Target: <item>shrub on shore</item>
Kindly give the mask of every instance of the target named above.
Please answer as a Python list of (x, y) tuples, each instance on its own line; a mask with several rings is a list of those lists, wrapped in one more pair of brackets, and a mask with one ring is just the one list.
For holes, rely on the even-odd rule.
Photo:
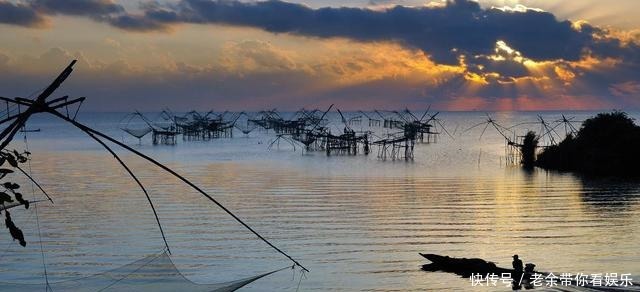
[(539, 140), (535, 132), (529, 131), (525, 136), (521, 148), (522, 156), (521, 163), (524, 167), (530, 169), (534, 167), (536, 154), (536, 149), (538, 145)]
[(559, 144), (547, 148), (538, 155), (536, 165), (545, 169), (576, 172), (594, 175), (617, 176), (640, 176), (640, 127), (624, 112), (615, 111), (610, 113), (601, 113), (596, 116), (585, 121), (576, 136), (568, 136)]

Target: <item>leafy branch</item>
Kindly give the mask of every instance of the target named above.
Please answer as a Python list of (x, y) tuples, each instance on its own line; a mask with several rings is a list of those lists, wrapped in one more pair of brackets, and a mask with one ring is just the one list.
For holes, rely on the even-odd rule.
[[(4, 188), (0, 193), (0, 205), (2, 205), (0, 212), (3, 210), (5, 213), (5, 225), (14, 240), (18, 240), (21, 246), (26, 246), (26, 242), (22, 230), (16, 226), (12, 219), (11, 215), (8, 209), (15, 206), (24, 205), (25, 209), (28, 209), (30, 205), (29, 201), (24, 199), (23, 194), (19, 192), (20, 185), (14, 182), (7, 180), (7, 177), (14, 173), (14, 169), (19, 169), (22, 173), (22, 169), (18, 166), (28, 161), (30, 153), (27, 151), (20, 153), (15, 150), (11, 151), (5, 150), (0, 150), (0, 181), (0, 189)], [(8, 163), (8, 167), (4, 165)]]

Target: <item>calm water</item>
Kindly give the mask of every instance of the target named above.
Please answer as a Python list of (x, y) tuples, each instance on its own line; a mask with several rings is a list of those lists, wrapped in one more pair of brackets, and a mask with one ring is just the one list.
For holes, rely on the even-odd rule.
[[(596, 181), (569, 175), (541, 171), (527, 172), (505, 165), (502, 137), (489, 128), (480, 140), (481, 127), (465, 132), (467, 128), (486, 119), (482, 113), (442, 113), (440, 117), (455, 139), (442, 134), (437, 144), (417, 145), (415, 161), (379, 161), (374, 152), (368, 156), (326, 156), (322, 153), (303, 154), (284, 143), (278, 148), (266, 149), (275, 135), (256, 131), (245, 137), (238, 131), (235, 138), (198, 142), (180, 142), (177, 146), (152, 146), (147, 138), (136, 148), (177, 170), (209, 192), (266, 237), (302, 262), (312, 271), (301, 283), (300, 290), (380, 291), (471, 290), (469, 281), (450, 274), (421, 272), (420, 265), (426, 262), (417, 253), (424, 252), (464, 257), (481, 257), (509, 267), (512, 254), (517, 253), (527, 262), (534, 262), (543, 271), (582, 273), (631, 273), (635, 281), (640, 280), (640, 234), (640, 183), (616, 181)], [(119, 266), (162, 249), (163, 243), (143, 194), (114, 160), (80, 132), (47, 117), (35, 117), (28, 128), (42, 128), (42, 132), (29, 134), (28, 145), (33, 153), (33, 174), (54, 198), (55, 204), (39, 203), (38, 216), (49, 277), (53, 281), (89, 275)], [(288, 261), (265, 245), (205, 199), (144, 161), (121, 152), (152, 193), (178, 268), (196, 282), (217, 282), (249, 276), (289, 265)], [(25, 249), (12, 242), (7, 231), (0, 232), (0, 280), (41, 282), (43, 273), (35, 209), (13, 211), (14, 222), (25, 231), (28, 245)], [(296, 291), (300, 274), (284, 271), (251, 284), (244, 291)], [(123, 114), (84, 114), (78, 119), (132, 145), (138, 142), (117, 129)], [(533, 113), (496, 113), (492, 116), (506, 126), (537, 119)], [(519, 129), (541, 130), (539, 125), (524, 124)], [(21, 150), (25, 145), (20, 137), (12, 146)], [(550, 120), (558, 119), (559, 113), (543, 113)], [(27, 197), (33, 196), (26, 182), (22, 188)], [(592, 113), (574, 113), (580, 120)]]

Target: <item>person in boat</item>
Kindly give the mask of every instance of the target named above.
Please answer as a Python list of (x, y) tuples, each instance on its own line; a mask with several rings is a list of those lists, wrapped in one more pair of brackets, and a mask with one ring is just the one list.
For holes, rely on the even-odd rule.
[(515, 272), (519, 273), (523, 272), (523, 262), (519, 259), (518, 255), (514, 255), (512, 265)]
[(529, 273), (530, 274), (534, 273), (534, 270), (536, 265), (532, 263), (527, 263), (525, 266), (524, 271), (525, 273)]

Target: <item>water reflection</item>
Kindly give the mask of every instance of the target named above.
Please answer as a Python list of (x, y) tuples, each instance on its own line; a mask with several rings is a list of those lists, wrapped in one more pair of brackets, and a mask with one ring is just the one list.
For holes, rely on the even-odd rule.
[(599, 179), (580, 177), (580, 180), (583, 186), (582, 197), (583, 202), (591, 209), (595, 212), (604, 215), (611, 213), (616, 216), (628, 216), (632, 214), (630, 212), (640, 199), (640, 182), (629, 180), (603, 179)]
[[(384, 163), (372, 157), (328, 157), (311, 153), (303, 156), (297, 151), (267, 151), (268, 135), (262, 133), (253, 137), (184, 144), (173, 147), (153, 147), (143, 144), (139, 149), (178, 170), (209, 192), (268, 238), (301, 260), (312, 272), (302, 284), (304, 290), (329, 291), (354, 290), (358, 291), (385, 290), (407, 291), (444, 290), (468, 291), (471, 283), (454, 275), (421, 272), (420, 267), (424, 262), (417, 252), (492, 259), (500, 266), (510, 266), (512, 254), (518, 254), (545, 271), (596, 273), (617, 272), (640, 276), (640, 256), (637, 251), (640, 234), (628, 231), (640, 229), (639, 187), (635, 183), (594, 182), (571, 175), (507, 167), (500, 163), (503, 141), (488, 134), (479, 142), (477, 133), (417, 148), (415, 163)], [(56, 206), (41, 205), (40, 214), (49, 276), (58, 280), (88, 275), (115, 267), (161, 249), (163, 244), (143, 194), (110, 157), (75, 134), (63, 131), (64, 139), (51, 134), (56, 128), (44, 122), (41, 140), (32, 141), (34, 173), (56, 200)], [(143, 162), (124, 156), (142, 181), (148, 185), (173, 252), (172, 258), (184, 273), (196, 281), (210, 282), (256, 274), (269, 268), (288, 264), (221, 212), (171, 178)], [(34, 214), (30, 211), (11, 214), (21, 225), (29, 243), (25, 249), (11, 244), (6, 236), (6, 252), (1, 256), (0, 279), (27, 281), (43, 277)], [(247, 291), (294, 291), (297, 285), (289, 273), (273, 275), (247, 287)], [(468, 116), (483, 118), (481, 114), (462, 114), (453, 121), (465, 128), (476, 122)], [(502, 118), (518, 121), (523, 117), (511, 114)]]

